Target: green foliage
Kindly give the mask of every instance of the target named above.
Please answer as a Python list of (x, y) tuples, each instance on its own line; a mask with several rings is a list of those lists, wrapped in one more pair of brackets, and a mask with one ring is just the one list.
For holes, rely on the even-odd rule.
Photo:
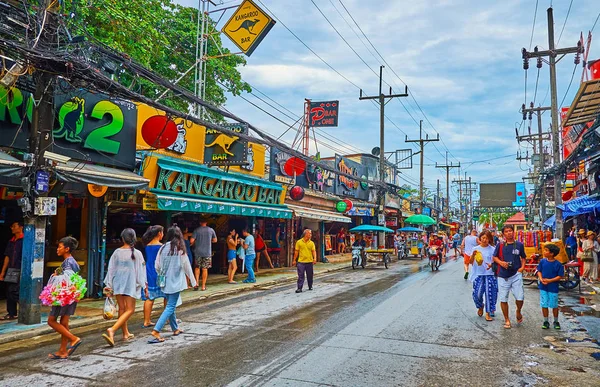
[[(93, 0), (65, 0), (64, 10), (73, 14), (67, 25), (72, 35), (89, 34), (99, 41), (121, 52), (170, 81), (174, 81), (186, 72), (194, 64), (196, 55), (197, 9), (174, 4), (172, 0)], [(251, 92), (250, 86), (242, 80), (237, 67), (246, 64), (245, 58), (235, 55), (207, 59), (206, 92), (205, 99), (219, 107), (226, 102), (225, 92), (217, 83), (222, 83), (232, 94), (237, 95), (244, 91)], [(209, 19), (210, 27), (208, 45), (208, 57), (231, 53), (222, 44), (219, 33), (215, 30), (213, 21)], [(146, 81), (135, 80), (135, 87), (147, 97), (156, 98), (164, 90)], [(186, 114), (190, 109), (189, 104), (181, 99), (168, 94), (161, 102)], [(193, 69), (177, 83), (187, 90), (194, 91), (194, 71)], [(119, 81), (128, 86), (134, 81), (129, 74), (119, 76)], [(208, 116), (213, 120), (223, 119), (215, 114)]]
[[(505, 211), (497, 213), (492, 213), (493, 219), (494, 228), (500, 229), (508, 219), (517, 213), (516, 209), (509, 211)], [(486, 212), (481, 214), (479, 218), (479, 224), (490, 224), (492, 219), (490, 213)]]

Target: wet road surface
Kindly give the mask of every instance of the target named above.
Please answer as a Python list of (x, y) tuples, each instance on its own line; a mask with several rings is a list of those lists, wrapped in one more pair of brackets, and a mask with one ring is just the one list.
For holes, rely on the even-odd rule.
[(313, 291), (294, 294), (295, 286), (268, 288), (179, 311), (185, 333), (177, 338), (165, 331), (166, 343), (147, 345), (149, 331), (140, 329), (137, 322), (132, 328), (137, 337), (128, 343), (118, 342), (115, 348), (107, 348), (98, 333), (84, 337), (84, 343), (69, 360), (45, 361), (45, 355), (57, 347), (46, 346), (10, 355), (3, 360), (0, 384), (13, 386), (46, 385), (77, 386), (82, 385), (161, 386), (230, 385), (302, 386), (495, 385), (547, 385), (546, 381), (535, 374), (535, 368), (542, 361), (526, 351), (548, 341), (548, 337), (560, 340), (564, 331), (580, 329), (571, 319), (563, 321), (563, 332), (541, 331), (537, 293), (533, 287), (527, 287), (524, 312), (525, 322), (519, 327), (514, 320), (514, 303), (510, 307), (514, 326), (511, 330), (503, 329), (501, 317), (490, 323), (477, 316), (471, 297), (471, 284), (462, 279), (462, 262), (448, 262), (436, 273), (418, 267), (425, 262), (395, 263), (389, 270), (378, 267), (340, 272), (317, 279)]

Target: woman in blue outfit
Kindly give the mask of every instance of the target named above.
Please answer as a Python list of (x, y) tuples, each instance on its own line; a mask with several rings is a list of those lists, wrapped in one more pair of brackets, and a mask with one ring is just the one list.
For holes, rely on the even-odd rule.
[(166, 302), (166, 306), (151, 333), (153, 339), (149, 340), (149, 344), (164, 342), (165, 339), (161, 337), (160, 332), (168, 320), (174, 336), (180, 335), (183, 331), (178, 326), (175, 310), (180, 296), (180, 292), (187, 289), (186, 275), (194, 287), (197, 285), (186, 251), (185, 245), (181, 230), (176, 226), (172, 226), (167, 231), (166, 239), (169, 241), (161, 247), (156, 258), (155, 265), (156, 271), (163, 281), (158, 281), (165, 296)]
[[(498, 288), (497, 279), (492, 269), (494, 251), (494, 247), (489, 243), (494, 240), (491, 232), (485, 229), (479, 236), (480, 244), (473, 249), (473, 253), (470, 257), (470, 262), (472, 266), (469, 278), (473, 283), (473, 291), (472, 295), (477, 311), (478, 316), (483, 316), (484, 308), (486, 313), (485, 317), (486, 321), (492, 321), (496, 308), (498, 293)], [(475, 261), (476, 251), (483, 256), (481, 264)]]
[(155, 263), (158, 252), (162, 244), (161, 242), (164, 235), (164, 228), (159, 225), (154, 225), (149, 227), (147, 231), (143, 234), (142, 240), (145, 246), (147, 286), (147, 292), (148, 296), (146, 298), (146, 291), (142, 291), (141, 297), (144, 302), (144, 317), (143, 328), (151, 327), (155, 325), (151, 320), (151, 314), (154, 302), (158, 298), (163, 298), (164, 300), (165, 295), (157, 284), (157, 275), (155, 267)]
[(237, 282), (233, 279), (237, 270), (237, 264), (236, 259), (237, 255), (236, 251), (238, 242), (238, 235), (235, 229), (232, 229), (228, 235), (227, 240), (227, 249), (228, 271), (228, 284), (234, 284)]

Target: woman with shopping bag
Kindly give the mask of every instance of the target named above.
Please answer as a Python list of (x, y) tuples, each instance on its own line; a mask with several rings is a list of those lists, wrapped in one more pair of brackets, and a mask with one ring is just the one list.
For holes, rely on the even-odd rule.
[(136, 233), (132, 228), (127, 228), (122, 231), (121, 236), (123, 246), (117, 249), (110, 258), (106, 276), (104, 280), (105, 286), (104, 293), (108, 296), (116, 295), (119, 312), (119, 317), (116, 322), (112, 327), (107, 329), (107, 333), (102, 336), (110, 346), (115, 346), (114, 335), (118, 329), (122, 329), (123, 336), (123, 340), (130, 340), (135, 336), (129, 332), (127, 323), (129, 319), (133, 314), (135, 310), (136, 299), (140, 299), (142, 288), (147, 292), (147, 284), (144, 258), (141, 252), (134, 248), (136, 241)]
[(185, 244), (181, 230), (176, 226), (172, 226), (167, 231), (166, 242), (159, 251), (155, 262), (155, 266), (157, 274), (157, 283), (161, 288), (166, 300), (166, 306), (153, 329), (151, 334), (152, 338), (147, 342), (150, 344), (160, 343), (165, 341), (160, 332), (168, 320), (174, 336), (180, 335), (184, 331), (179, 328), (175, 312), (180, 295), (183, 290), (187, 289), (187, 277), (194, 287), (197, 285), (187, 254)]

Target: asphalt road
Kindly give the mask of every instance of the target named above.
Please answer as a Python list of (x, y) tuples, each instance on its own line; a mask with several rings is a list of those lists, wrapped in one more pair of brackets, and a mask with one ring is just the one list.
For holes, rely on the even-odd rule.
[[(56, 347), (47, 346), (17, 353), (3, 359), (0, 374), (0, 385), (19, 386), (77, 386), (81, 385), (160, 386), (230, 385), (237, 386), (265, 385), (270, 386), (382, 386), (547, 385), (547, 381), (535, 374), (535, 367), (546, 361), (543, 354), (532, 354), (530, 350), (544, 345), (549, 338), (561, 341), (564, 331), (579, 329), (573, 320), (563, 320), (563, 332), (541, 330), (537, 291), (532, 287), (527, 289), (524, 312), (525, 323), (504, 330), (501, 317), (490, 323), (477, 316), (471, 297), (471, 284), (462, 278), (462, 263), (452, 261), (442, 266), (439, 272), (419, 268), (420, 261), (394, 263), (388, 271), (381, 267), (343, 271), (316, 280), (314, 290), (295, 295), (293, 286), (267, 288), (179, 311), (185, 333), (177, 338), (164, 331), (166, 343), (147, 345), (148, 332), (135, 325), (132, 330), (137, 336), (130, 343), (118, 342), (115, 348), (107, 348), (98, 333), (84, 337), (84, 343), (69, 360), (49, 361), (44, 357)], [(514, 321), (514, 307), (511, 303), (511, 313)]]

